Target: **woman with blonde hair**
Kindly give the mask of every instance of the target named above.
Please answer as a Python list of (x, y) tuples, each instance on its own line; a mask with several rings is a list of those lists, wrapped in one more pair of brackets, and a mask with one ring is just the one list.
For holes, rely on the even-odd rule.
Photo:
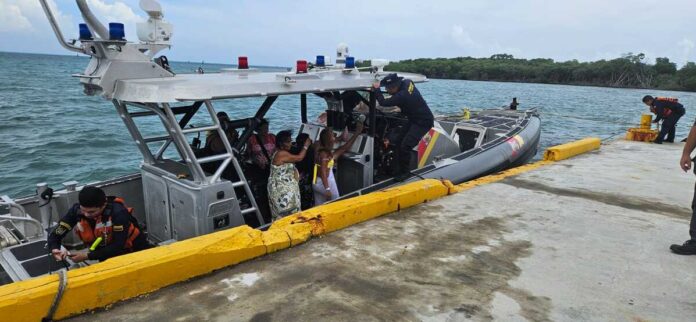
[(313, 185), (315, 206), (322, 204), (335, 199), (339, 197), (339, 193), (334, 175), (332, 169), (336, 160), (351, 147), (361, 133), (363, 128), (363, 123), (358, 123), (352, 137), (343, 145), (334, 151), (333, 148), (336, 139), (332, 129), (328, 128), (324, 129), (320, 134), (319, 141), (319, 145), (315, 159), (316, 163), (314, 167), (314, 172)]

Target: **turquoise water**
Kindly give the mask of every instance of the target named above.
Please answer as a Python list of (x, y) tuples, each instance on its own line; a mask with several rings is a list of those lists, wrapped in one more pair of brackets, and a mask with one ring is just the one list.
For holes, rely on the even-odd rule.
[[(141, 157), (111, 103), (100, 97), (85, 96), (77, 79), (69, 76), (83, 71), (88, 59), (84, 57), (0, 53), (0, 164), (0, 195), (6, 194), (15, 197), (33, 193), (37, 182), (47, 182), (55, 187), (66, 181), (75, 180), (84, 183), (102, 180), (112, 177), (137, 172)], [(641, 113), (648, 110), (639, 100), (646, 94), (676, 97), (686, 106), (687, 113), (678, 126), (678, 139), (685, 137), (696, 113), (696, 93), (554, 85), (464, 81), (454, 80), (433, 80), (417, 85), (435, 114), (459, 113), (463, 107), (478, 108), (491, 108), (508, 104), (512, 97), (518, 97), (521, 109), (536, 107), (540, 110), (542, 121), (542, 148), (589, 136), (605, 138), (623, 134), (626, 128), (637, 125)], [(297, 97), (285, 97), (279, 99), (268, 114), (272, 131), (297, 127), (300, 119)], [(216, 108), (227, 112), (233, 117), (247, 117), (253, 115), (261, 99), (245, 99), (216, 104)], [(173, 62), (171, 67), (180, 73), (190, 72), (202, 64)], [(317, 115), (324, 105), (317, 99), (309, 97), (310, 115)], [(144, 123), (153, 135), (157, 132), (161, 124), (151, 121)], [(207, 72), (230, 66), (216, 64), (203, 64)], [(195, 118), (192, 123), (203, 120)]]

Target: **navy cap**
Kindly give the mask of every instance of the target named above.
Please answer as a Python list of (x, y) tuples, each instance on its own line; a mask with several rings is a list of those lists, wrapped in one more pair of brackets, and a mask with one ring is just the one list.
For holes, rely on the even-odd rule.
[(401, 82), (402, 79), (403, 81), (403, 77), (399, 77), (396, 73), (391, 73), (386, 76), (381, 80), (380, 85), (386, 87), (391, 87), (398, 86)]

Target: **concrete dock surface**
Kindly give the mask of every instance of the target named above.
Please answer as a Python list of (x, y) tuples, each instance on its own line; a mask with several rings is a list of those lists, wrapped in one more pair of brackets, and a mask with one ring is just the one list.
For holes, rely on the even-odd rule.
[(682, 243), (687, 238), (695, 176), (678, 168), (682, 144), (657, 145), (616, 140), (594, 152), (556, 163), (499, 182), (484, 185), (335, 232), (298, 246), (163, 289), (154, 293), (115, 305), (107, 309), (75, 317), (74, 321), (215, 321), (574, 321), (696, 321), (696, 256), (679, 256), (668, 251), (671, 243)]

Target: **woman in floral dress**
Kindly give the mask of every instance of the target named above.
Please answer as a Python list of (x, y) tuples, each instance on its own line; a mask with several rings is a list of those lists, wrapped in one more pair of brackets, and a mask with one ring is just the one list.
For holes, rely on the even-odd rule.
[(276, 145), (277, 149), (271, 158), (270, 175), (267, 188), (268, 188), (269, 202), (273, 221), (296, 212), (300, 212), (301, 200), (299, 186), (299, 175), (293, 163), (303, 160), (311, 141), (309, 138), (306, 139), (303, 147), (299, 154), (293, 154), (289, 152), (292, 145), (291, 131), (281, 131), (276, 136)]

